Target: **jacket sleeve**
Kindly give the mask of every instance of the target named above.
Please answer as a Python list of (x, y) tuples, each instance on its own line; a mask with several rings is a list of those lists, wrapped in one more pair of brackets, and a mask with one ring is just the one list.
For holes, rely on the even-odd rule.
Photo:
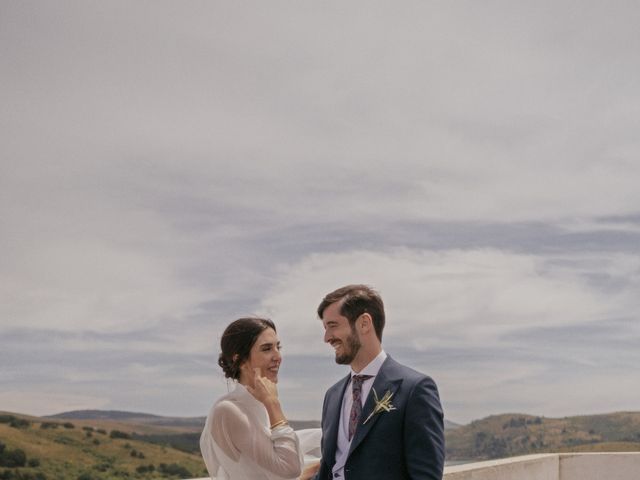
[(425, 377), (417, 382), (410, 394), (406, 409), (404, 430), (405, 462), (409, 476), (412, 480), (442, 480), (445, 454), (444, 425), (443, 413), (436, 384), (431, 378)]

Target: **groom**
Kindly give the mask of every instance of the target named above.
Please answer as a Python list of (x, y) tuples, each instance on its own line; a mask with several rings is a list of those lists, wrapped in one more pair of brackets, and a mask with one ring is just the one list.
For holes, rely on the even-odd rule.
[(398, 363), (382, 350), (381, 342), (385, 319), (383, 302), (377, 292), (365, 285), (348, 285), (326, 295), (317, 310), (325, 329), (324, 341), (335, 349), (335, 359), (338, 364), (350, 365), (351, 372), (328, 390), (325, 396), (322, 415), (322, 459), (317, 476), (317, 480), (342, 479), (346, 480), (377, 479), (393, 480), (414, 479), (442, 480), (444, 459), (444, 438), (443, 415), (436, 385), (431, 378)]

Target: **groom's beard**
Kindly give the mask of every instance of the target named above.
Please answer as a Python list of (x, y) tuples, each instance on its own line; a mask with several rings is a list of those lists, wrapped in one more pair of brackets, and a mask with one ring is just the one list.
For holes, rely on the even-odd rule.
[(340, 355), (336, 354), (335, 360), (337, 364), (346, 365), (350, 364), (355, 358), (358, 352), (361, 347), (361, 342), (360, 342), (354, 329), (352, 329), (352, 333), (346, 338), (345, 345), (344, 353)]

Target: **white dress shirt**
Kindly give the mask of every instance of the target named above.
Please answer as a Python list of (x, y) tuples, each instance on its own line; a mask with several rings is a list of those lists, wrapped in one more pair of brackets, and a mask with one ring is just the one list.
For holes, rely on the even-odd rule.
[[(332, 470), (334, 478), (344, 478), (344, 469), (351, 443), (348, 438), (349, 420), (353, 401), (351, 380), (345, 390), (342, 402), (337, 441), (336, 456), (336, 462)], [(351, 378), (355, 375), (369, 375), (372, 377), (363, 381), (361, 399), (363, 406), (366, 401), (379, 370), (387, 357), (383, 349), (372, 361), (359, 372), (355, 372), (351, 369)]]

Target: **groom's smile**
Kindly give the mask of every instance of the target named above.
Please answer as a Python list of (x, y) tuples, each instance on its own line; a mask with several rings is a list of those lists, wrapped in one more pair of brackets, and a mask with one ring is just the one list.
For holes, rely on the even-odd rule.
[(360, 349), (361, 343), (357, 333), (346, 317), (340, 314), (340, 304), (337, 302), (328, 306), (325, 310), (322, 317), (325, 330), (324, 341), (332, 346), (335, 352), (335, 359), (336, 363), (346, 365), (350, 364), (354, 360)]

